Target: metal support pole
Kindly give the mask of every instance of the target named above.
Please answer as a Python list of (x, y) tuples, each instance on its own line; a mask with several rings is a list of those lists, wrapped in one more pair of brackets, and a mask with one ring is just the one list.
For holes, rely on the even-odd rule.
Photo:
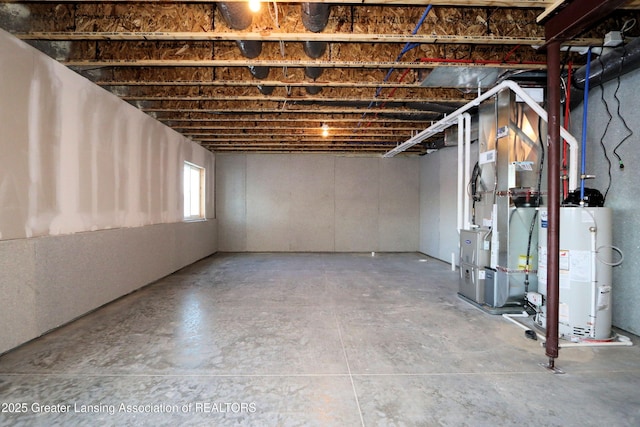
[(547, 278), (547, 311), (546, 334), (546, 355), (550, 359), (547, 368), (554, 369), (555, 360), (558, 356), (559, 286), (559, 247), (560, 191), (561, 155), (560, 120), (561, 111), (560, 92), (560, 41), (553, 41), (548, 44), (547, 49), (548, 135), (548, 218), (547, 239), (548, 243), (547, 262), (548, 267)]

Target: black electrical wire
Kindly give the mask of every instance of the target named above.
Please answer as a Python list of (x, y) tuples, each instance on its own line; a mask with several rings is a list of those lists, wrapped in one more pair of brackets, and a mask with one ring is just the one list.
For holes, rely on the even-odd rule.
[[(604, 85), (601, 78), (600, 84), (601, 96), (601, 101), (603, 105), (608, 116), (608, 120), (606, 125), (602, 134), (599, 142), (608, 165), (607, 174), (608, 172), (608, 183), (606, 189), (604, 193), (603, 199), (605, 202), (608, 193), (611, 187), (612, 181), (612, 172), (611, 174), (612, 164), (610, 158), (607, 152), (604, 140), (608, 131), (613, 118), (608, 103), (605, 98), (604, 93), (605, 92)], [(604, 64), (602, 60), (602, 55), (598, 55), (598, 60), (600, 64), (602, 70), (604, 70)]]
[(542, 126), (541, 128), (542, 121), (540, 117), (538, 117), (538, 140), (541, 151), (541, 156), (539, 169), (538, 176), (537, 188), (538, 196), (538, 202), (537, 204), (539, 207), (542, 203), (542, 196), (541, 191), (543, 171), (545, 159), (545, 151), (544, 144), (542, 138)]
[(565, 82), (563, 77), (565, 73), (565, 69), (568, 63), (571, 56), (571, 46), (569, 46), (565, 54), (561, 64), (561, 70), (560, 74), (561, 78), (561, 84), (563, 85), (563, 89), (565, 89), (565, 90), (561, 91), (561, 105), (564, 105), (566, 102), (566, 87), (568, 85), (572, 85), (570, 81)]
[[(623, 46), (623, 53), (621, 61), (617, 78), (617, 84), (616, 89), (614, 93), (614, 97), (617, 102), (617, 114), (628, 133), (627, 136), (620, 141), (613, 150), (613, 154), (615, 155), (618, 160), (620, 169), (624, 169), (624, 164), (621, 157), (617, 152), (620, 147), (634, 134), (633, 130), (629, 127), (624, 117), (620, 111), (620, 106), (621, 102), (617, 95), (620, 87), (620, 82), (622, 69), (624, 64), (624, 58), (626, 54), (626, 46)], [(605, 198), (606, 200), (606, 193)]]
[(475, 224), (475, 212), (476, 202), (481, 201), (481, 196), (478, 192), (478, 182), (480, 175), (480, 169), (479, 162), (476, 161), (469, 184), (470, 188), (469, 192), (473, 202), (472, 205), (472, 223)]

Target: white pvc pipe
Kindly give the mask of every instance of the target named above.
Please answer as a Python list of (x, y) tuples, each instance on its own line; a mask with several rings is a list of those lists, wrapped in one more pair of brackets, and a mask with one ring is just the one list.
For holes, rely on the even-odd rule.
[[(520, 322), (519, 322), (513, 318), (527, 318), (530, 316), (524, 310), (522, 313), (518, 314), (502, 314), (502, 317), (506, 319), (525, 330), (532, 330), (532, 329)], [(534, 331), (539, 339), (544, 340), (545, 338), (544, 336)]]
[[(503, 89), (508, 88), (518, 95), (526, 104), (530, 106), (543, 121), (548, 122), (548, 116), (546, 111), (534, 100), (516, 83), (510, 80), (506, 80), (458, 109), (393, 149), (384, 154), (383, 157), (392, 157), (421, 142), (426, 139), (443, 131), (447, 128), (456, 123), (459, 116), (495, 95)], [(569, 167), (569, 190), (575, 190), (578, 185), (578, 141), (561, 125), (560, 130), (561, 137), (568, 143), (570, 152)]]
[(471, 144), (471, 116), (468, 112), (463, 114), (465, 124), (464, 149), (465, 166), (464, 173), (464, 182), (463, 186), (464, 204), (463, 222), (465, 229), (471, 229), (470, 216), (470, 198), (466, 188), (466, 183), (470, 182), (471, 172), (470, 148)]
[[(633, 342), (628, 337), (619, 335), (618, 341), (591, 341), (569, 342), (563, 344), (559, 344), (559, 348), (591, 347), (610, 346), (633, 346)], [(526, 318), (530, 316), (525, 312), (518, 314), (504, 314), (501, 316), (524, 330), (533, 330), (524, 324), (514, 319), (517, 318)], [(534, 331), (539, 339), (541, 340), (541, 345), (544, 346), (546, 337), (538, 332)]]
[(458, 159), (457, 166), (458, 164), (457, 187), (457, 229), (459, 234), (463, 226), (463, 208), (464, 186), (465, 177), (464, 176), (465, 170), (463, 169), (464, 147), (465, 142), (463, 137), (464, 127), (464, 123), (463, 116), (458, 116), (458, 142), (457, 151)]
[[(611, 346), (631, 346), (634, 344), (630, 341), (609, 341), (605, 342), (593, 341), (592, 342), (588, 341), (583, 341), (579, 342), (572, 342), (564, 344), (560, 344), (559, 348), (585, 347), (590, 347)], [(543, 345), (545, 343), (540, 343)]]

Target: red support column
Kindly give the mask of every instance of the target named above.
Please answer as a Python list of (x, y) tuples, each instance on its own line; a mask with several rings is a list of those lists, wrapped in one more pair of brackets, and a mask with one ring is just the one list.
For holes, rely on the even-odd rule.
[(560, 78), (560, 41), (552, 41), (547, 46), (547, 59), (548, 129), (548, 194), (547, 263), (548, 268), (547, 277), (547, 310), (546, 333), (546, 354), (549, 358), (548, 368), (554, 369), (555, 360), (558, 356), (559, 289), (559, 232), (560, 198), (561, 150), (560, 123), (561, 108), (560, 93), (561, 89)]

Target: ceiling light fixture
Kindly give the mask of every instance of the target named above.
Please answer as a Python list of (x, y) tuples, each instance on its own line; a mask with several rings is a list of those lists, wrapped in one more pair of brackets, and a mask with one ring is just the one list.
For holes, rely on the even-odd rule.
[(261, 1), (259, 0), (248, 0), (249, 9), (253, 12), (257, 12), (260, 10), (261, 6)]
[(322, 131), (322, 135), (323, 137), (327, 137), (329, 134), (329, 126), (325, 123), (324, 122), (321, 126)]

